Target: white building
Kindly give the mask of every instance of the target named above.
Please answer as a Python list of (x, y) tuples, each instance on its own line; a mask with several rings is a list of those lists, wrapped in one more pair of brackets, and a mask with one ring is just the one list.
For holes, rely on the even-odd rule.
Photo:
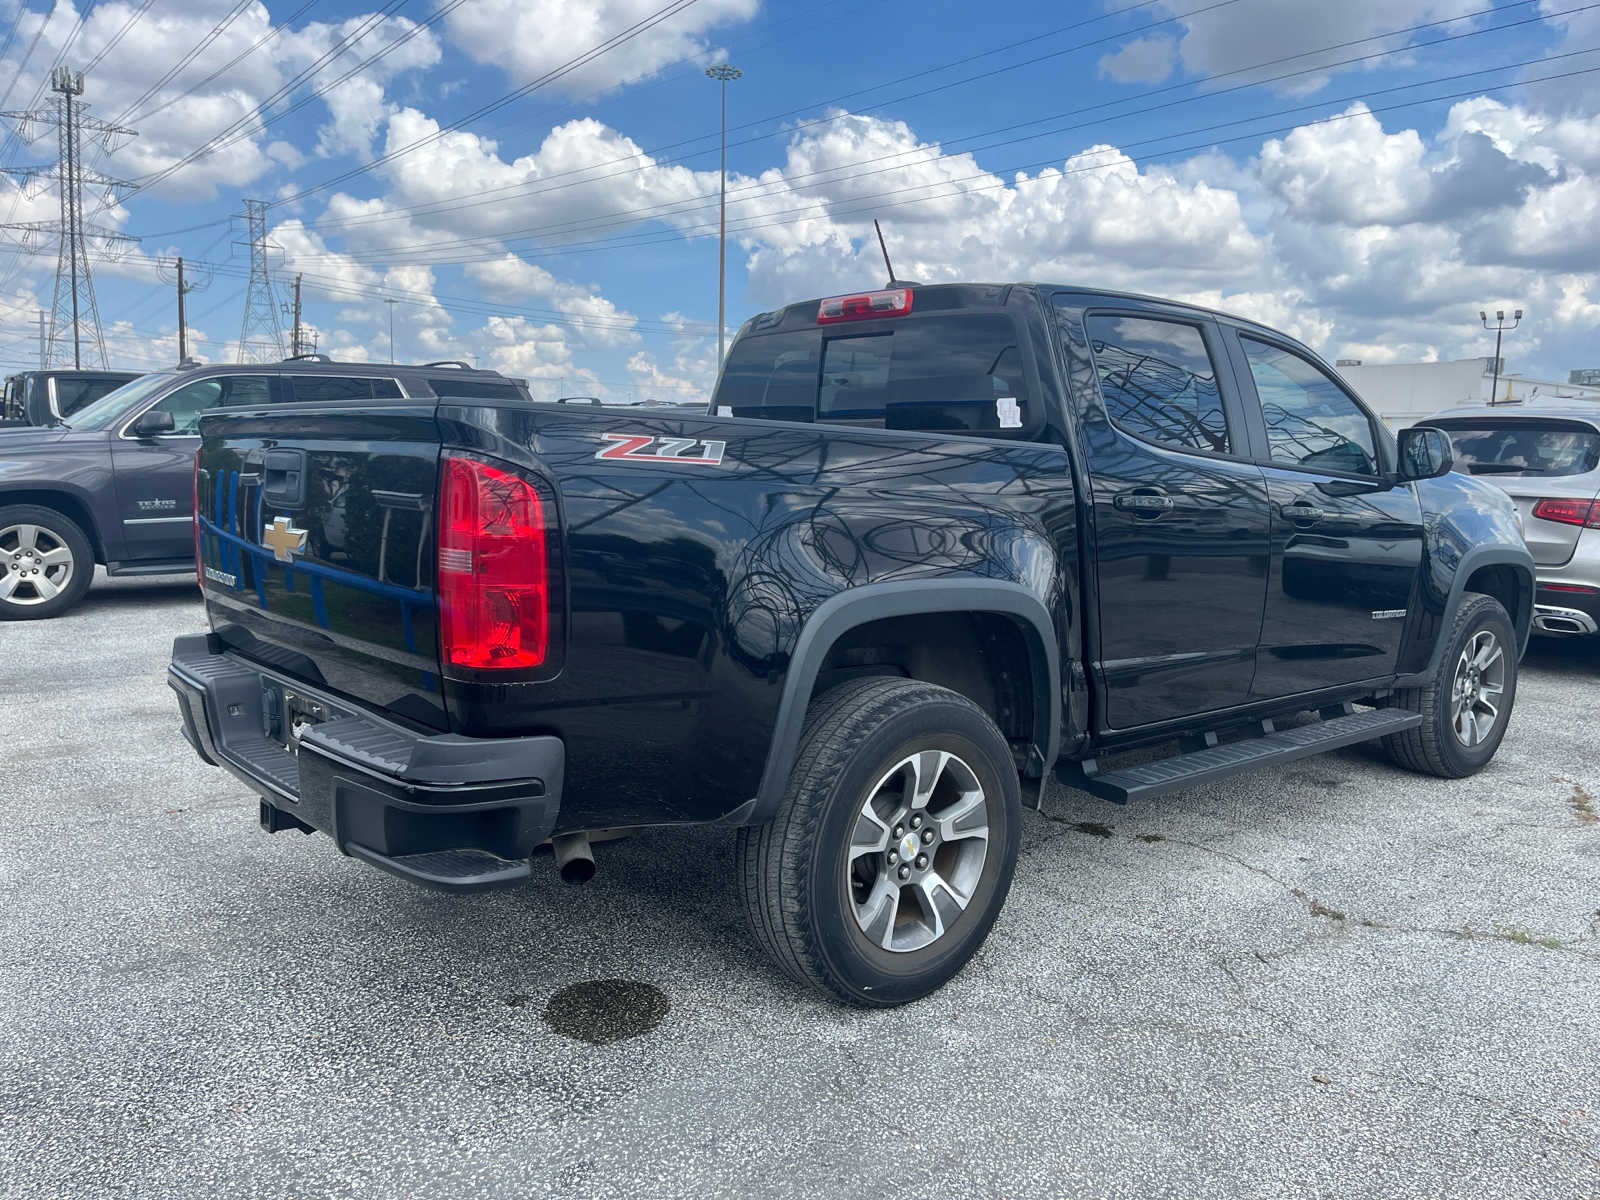
[[(1445, 409), (1489, 404), (1490, 392), (1494, 385), (1493, 356), (1461, 360), (1402, 364), (1364, 364), (1358, 360), (1340, 359), (1336, 366), (1355, 391), (1395, 430)], [(1564, 381), (1539, 379), (1504, 372), (1503, 363), (1496, 394), (1497, 404), (1537, 405), (1554, 401), (1588, 400), (1600, 404), (1600, 386), (1584, 386)]]

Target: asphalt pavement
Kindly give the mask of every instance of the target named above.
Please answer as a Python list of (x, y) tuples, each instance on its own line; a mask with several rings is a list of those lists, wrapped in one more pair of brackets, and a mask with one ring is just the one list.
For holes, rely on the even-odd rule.
[(893, 1012), (845, 1011), (799, 990), (768, 966), (745, 935), (731, 875), (732, 835), (724, 830), (655, 830), (597, 847), (596, 881), (571, 889), (544, 870), (524, 889), (463, 899), (433, 894), (338, 855), (327, 838), (260, 832), (252, 793), (190, 753), (163, 675), (172, 636), (204, 625), (192, 583), (103, 581), (62, 620), (0, 626), (0, 1197), (448, 1196), (1325, 1197), (1600, 1198), (1600, 641), (1535, 643), (1503, 750), (1479, 777), (1450, 783), (1405, 773), (1363, 747), (1127, 809), (1055, 787), (1026, 822), (1016, 883), (992, 936), (963, 974), (931, 999)]

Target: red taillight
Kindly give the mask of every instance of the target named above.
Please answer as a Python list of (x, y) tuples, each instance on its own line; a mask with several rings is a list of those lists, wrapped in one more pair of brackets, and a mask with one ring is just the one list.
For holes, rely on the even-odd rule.
[(1537, 587), (1541, 590), (1583, 594), (1596, 594), (1600, 589), (1586, 585), (1540, 582)]
[(197, 447), (195, 454), (192, 475), (192, 519), (195, 565), (197, 583), (203, 592), (204, 586), (204, 574), (201, 556), (201, 533), (199, 505), (199, 472), (201, 452)]
[(446, 673), (532, 669), (544, 665), (550, 649), (550, 580), (546, 541), (548, 508), (533, 483), (512, 471), (473, 458), (448, 456), (443, 460), (438, 531), (438, 593), (442, 663)]
[(912, 310), (913, 293), (911, 288), (901, 288), (823, 299), (819, 305), (817, 323), (822, 324), (905, 315)]
[(1564, 524), (1600, 528), (1600, 504), (1588, 500), (1560, 498), (1556, 499), (1542, 499), (1533, 507), (1533, 515), (1538, 518)]

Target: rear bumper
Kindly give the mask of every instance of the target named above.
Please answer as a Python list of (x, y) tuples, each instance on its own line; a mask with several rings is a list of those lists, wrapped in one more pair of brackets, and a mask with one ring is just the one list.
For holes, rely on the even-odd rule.
[[(420, 734), (227, 652), (205, 634), (176, 638), (168, 681), (177, 696), (185, 737), (204, 761), (228, 770), (261, 795), (261, 822), (269, 832), (292, 828), (328, 833), (342, 852), (427, 886), (459, 892), (507, 886), (528, 877), (531, 852), (550, 836), (557, 820), (563, 783), (565, 748), (560, 738), (544, 736), (497, 739), (467, 738), (452, 734)], [(299, 727), (298, 737), (286, 731), (286, 695), (301, 709), (319, 707), (322, 720)]]

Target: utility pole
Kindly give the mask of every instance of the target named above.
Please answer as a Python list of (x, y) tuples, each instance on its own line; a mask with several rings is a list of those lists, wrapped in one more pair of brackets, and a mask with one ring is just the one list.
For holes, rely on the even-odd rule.
[(1504, 310), (1497, 310), (1495, 324), (1490, 326), (1486, 313), (1480, 310), (1480, 321), (1486, 330), (1493, 329), (1496, 333), (1496, 345), (1491, 393), (1489, 399), (1489, 406), (1495, 406), (1500, 403), (1497, 398), (1498, 382), (1501, 366), (1501, 348), (1503, 333), (1508, 330), (1516, 330), (1523, 315), (1523, 310), (1515, 309), (1512, 321), (1507, 324)]
[(303, 275), (297, 273), (293, 285), (291, 352), (291, 357), (297, 357), (303, 353), (301, 291)]
[(237, 362), (262, 362), (282, 360), (284, 353), (278, 306), (274, 301), (269, 276), (269, 251), (278, 248), (268, 241), (266, 230), (267, 201), (246, 199), (244, 214), (238, 214), (247, 224), (248, 240), (239, 244), (249, 246), (250, 270), (239, 341)]
[(41, 308), (38, 313), (39, 335), (39, 364), (41, 369), (46, 369), (47, 362), (46, 311)]
[(14, 122), (19, 139), (30, 145), (53, 126), (59, 151), (57, 167), (9, 167), (4, 170), (34, 196), (54, 178), (59, 192), (60, 218), (57, 222), (8, 223), (0, 227), (16, 233), (23, 249), (32, 249), (43, 235), (57, 235), (59, 250), (45, 365), (82, 366), (86, 341), (91, 343), (103, 369), (108, 366), (88, 256), (89, 238), (95, 239), (97, 251), (105, 258), (117, 258), (137, 239), (113, 230), (85, 224), (82, 193), (85, 183), (103, 189), (107, 204), (128, 184), (85, 168), (81, 162), (83, 134), (87, 133), (99, 140), (106, 153), (111, 153), (135, 135), (135, 131), (84, 115), (84, 74), (59, 65), (51, 70), (50, 87), (56, 98), (54, 110), (13, 111), (0, 114)]
[(213, 276), (209, 267), (202, 268), (203, 278), (197, 281), (193, 273), (187, 271), (184, 259), (180, 256), (170, 262), (165, 260), (158, 262), (158, 274), (163, 282), (175, 283), (177, 291), (178, 359), (180, 364), (188, 360), (186, 312), (186, 297), (188, 293), (209, 286)]
[(394, 318), (394, 307), (397, 301), (393, 298), (384, 300), (389, 310), (389, 360), (390, 364), (395, 364)]
[(719, 81), (721, 96), (721, 148), (719, 174), (720, 178), (718, 296), (718, 368), (720, 371), (725, 351), (725, 269), (726, 223), (726, 88), (728, 83), (741, 77), (742, 73), (740, 69), (727, 64), (710, 66), (705, 72), (707, 76)]

